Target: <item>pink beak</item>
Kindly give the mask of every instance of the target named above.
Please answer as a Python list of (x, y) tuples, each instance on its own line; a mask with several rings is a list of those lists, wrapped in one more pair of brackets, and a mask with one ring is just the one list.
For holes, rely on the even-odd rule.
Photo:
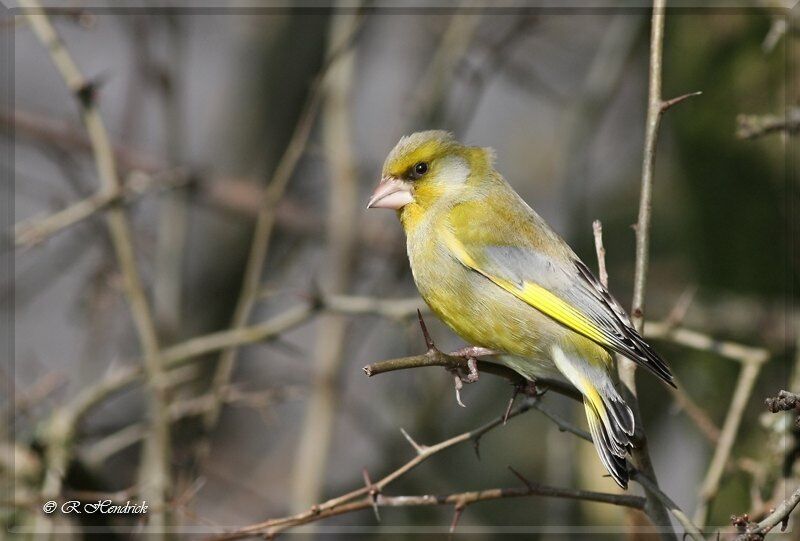
[(367, 208), (377, 208), (400, 209), (413, 201), (410, 183), (393, 177), (383, 177), (373, 193), (368, 203)]

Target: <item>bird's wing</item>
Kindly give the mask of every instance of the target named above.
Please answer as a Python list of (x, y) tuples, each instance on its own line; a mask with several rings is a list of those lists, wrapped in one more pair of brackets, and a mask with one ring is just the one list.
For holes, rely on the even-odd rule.
[(649, 369), (666, 382), (674, 386), (669, 368), (656, 352), (645, 342), (622, 307), (584, 264), (564, 244), (564, 251), (557, 256), (547, 254), (532, 241), (536, 238), (524, 230), (532, 226), (548, 228), (538, 232), (562, 242), (528, 206), (532, 220), (516, 221), (517, 231), (507, 230), (504, 234), (513, 235), (514, 246), (505, 245), (500, 237), (504, 235), (503, 218), (495, 216), (494, 226), (488, 236), (484, 228), (479, 234), (474, 227), (452, 227), (445, 233), (445, 241), (449, 249), (463, 265), (484, 276), (492, 282), (563, 325), (603, 346), (613, 350)]

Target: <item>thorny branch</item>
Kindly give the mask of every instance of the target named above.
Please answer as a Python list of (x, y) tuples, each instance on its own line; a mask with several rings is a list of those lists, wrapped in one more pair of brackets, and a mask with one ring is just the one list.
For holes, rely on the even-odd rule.
[[(282, 531), (311, 522), (338, 515), (375, 507), (409, 505), (452, 505), (458, 517), (468, 504), (492, 499), (538, 495), (586, 500), (643, 509), (644, 499), (637, 496), (610, 494), (552, 487), (524, 481), (525, 487), (513, 489), (494, 489), (483, 491), (458, 493), (444, 496), (384, 496), (383, 491), (387, 486), (431, 457), (455, 445), (466, 442), (477, 442), (489, 431), (503, 424), (502, 416), (478, 428), (458, 435), (434, 445), (428, 446), (418, 444), (403, 430), (403, 435), (408, 439), (416, 454), (413, 458), (400, 467), (374, 483), (366, 482), (365, 486), (312, 507), (306, 511), (290, 516), (263, 521), (214, 538), (219, 541), (254, 536), (273, 536)], [(513, 410), (508, 417), (513, 418), (531, 409), (537, 399), (533, 399)]]
[(780, 531), (783, 532), (787, 527), (790, 515), (800, 502), (800, 488), (796, 488), (794, 492), (766, 517), (758, 523), (751, 523), (748, 516), (744, 515), (740, 517), (732, 517), (732, 521), (739, 531), (740, 535), (736, 537), (736, 541), (760, 541), (776, 526), (780, 525)]

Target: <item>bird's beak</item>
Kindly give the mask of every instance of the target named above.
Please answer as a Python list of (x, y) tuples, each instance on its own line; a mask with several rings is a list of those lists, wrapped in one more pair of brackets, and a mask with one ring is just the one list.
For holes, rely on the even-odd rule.
[(411, 183), (390, 176), (382, 178), (372, 195), (368, 203), (367, 208), (376, 208), (399, 209), (412, 202), (413, 202), (412, 189)]

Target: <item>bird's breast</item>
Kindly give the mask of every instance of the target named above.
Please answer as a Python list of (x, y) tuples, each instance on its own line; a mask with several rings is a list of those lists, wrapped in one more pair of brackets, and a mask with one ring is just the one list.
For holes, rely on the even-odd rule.
[(552, 322), (530, 306), (498, 287), (483, 276), (462, 265), (449, 250), (442, 238), (441, 232), (434, 224), (420, 224), (413, 230), (407, 232), (407, 250), (413, 276), (420, 294), (435, 314), (469, 344), (486, 347), (518, 355), (537, 357), (542, 344), (542, 333), (561, 332)]

